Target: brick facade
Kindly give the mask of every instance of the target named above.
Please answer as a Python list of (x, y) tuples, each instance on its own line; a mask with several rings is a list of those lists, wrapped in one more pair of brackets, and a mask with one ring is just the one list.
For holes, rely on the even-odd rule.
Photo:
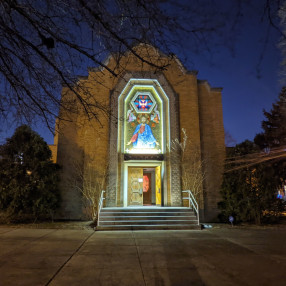
[[(206, 221), (214, 220), (217, 214), (217, 203), (219, 199), (219, 190), (222, 178), (223, 164), (225, 154), (223, 121), (222, 116), (221, 89), (211, 88), (207, 82), (197, 80), (197, 73), (186, 71), (176, 58), (170, 59), (163, 55), (159, 54), (157, 50), (149, 46), (137, 46), (136, 50), (143, 58), (147, 58), (155, 63), (168, 63), (167, 69), (159, 71), (154, 67), (141, 62), (132, 54), (128, 53), (118, 61), (114, 57), (110, 57), (106, 63), (108, 67), (120, 76), (114, 77), (105, 69), (89, 69), (88, 78), (79, 78), (80, 88), (78, 92), (92, 104), (94, 99), (97, 102), (96, 119), (88, 119), (86, 115), (68, 87), (63, 87), (62, 96), (63, 102), (74, 101), (77, 112), (73, 113), (68, 113), (61, 109), (57, 123), (57, 133), (53, 147), (53, 154), (57, 161), (62, 167), (61, 173), (62, 206), (58, 217), (69, 219), (83, 219), (84, 217), (81, 195), (79, 189), (85, 187), (85, 179), (93, 184), (101, 183), (106, 190), (106, 200), (108, 206), (122, 206), (123, 200), (124, 153), (122, 149), (122, 108), (123, 92), (130, 80), (149, 80), (149, 84), (154, 84), (154, 88), (161, 89), (162, 100), (167, 115), (165, 124), (166, 150), (164, 157), (164, 173), (162, 185), (165, 190), (164, 205), (175, 206), (183, 205), (181, 189), (181, 172), (179, 155), (171, 158), (169, 149), (171, 142), (177, 138), (180, 140), (182, 127), (186, 130), (190, 140), (190, 152), (199, 145), (200, 155), (204, 165), (200, 197), (200, 204), (201, 218)], [(83, 91), (89, 90), (89, 98)], [(102, 112), (98, 107), (102, 107)]]

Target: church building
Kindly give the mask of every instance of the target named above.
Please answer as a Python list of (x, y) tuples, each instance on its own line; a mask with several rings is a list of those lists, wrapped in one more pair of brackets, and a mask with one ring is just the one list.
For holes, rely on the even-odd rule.
[[(87, 77), (79, 77), (77, 86), (73, 89), (65, 85), (62, 90), (62, 106), (56, 124), (56, 134), (54, 143), (51, 147), (55, 160), (61, 167), (61, 184), (62, 204), (58, 216), (64, 219), (85, 219), (86, 207), (83, 196), (83, 191), (89, 188), (104, 190), (104, 208), (117, 208), (146, 207), (163, 208), (188, 207), (189, 203), (185, 191), (195, 186), (195, 197), (199, 207), (200, 221), (215, 221), (218, 213), (217, 204), (220, 199), (220, 187), (222, 179), (225, 151), (221, 93), (222, 89), (211, 87), (207, 81), (197, 79), (197, 71), (188, 71), (176, 57), (168, 57), (150, 45), (139, 45), (122, 55), (112, 55), (106, 60), (104, 68), (89, 68)], [(187, 181), (197, 180), (196, 185)], [(188, 163), (196, 167), (188, 169)]]

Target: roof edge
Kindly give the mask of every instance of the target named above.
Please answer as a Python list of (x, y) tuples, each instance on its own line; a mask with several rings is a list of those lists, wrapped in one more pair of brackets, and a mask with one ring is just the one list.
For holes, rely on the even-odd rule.
[(211, 91), (216, 92), (220, 92), (224, 89), (221, 87), (211, 87), (211, 86), (207, 80), (202, 80), (198, 79), (197, 82), (199, 85), (206, 85), (210, 90)]

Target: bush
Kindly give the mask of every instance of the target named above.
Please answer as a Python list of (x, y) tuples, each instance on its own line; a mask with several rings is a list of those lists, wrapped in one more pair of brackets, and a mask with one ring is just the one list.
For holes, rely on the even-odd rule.
[[(278, 218), (285, 208), (283, 202), (276, 197), (278, 189), (281, 183), (280, 176), (276, 169), (275, 164), (260, 163), (255, 165), (245, 165), (232, 171), (225, 173), (221, 189), (222, 201), (217, 205), (221, 211), (219, 218), (220, 220), (226, 222), (231, 214), (235, 218), (235, 222), (255, 222), (257, 225), (270, 219), (274, 220)], [(227, 154), (233, 159), (235, 163), (235, 157), (238, 157), (240, 162), (243, 155), (254, 154), (258, 150), (255, 144), (250, 141), (246, 141), (240, 144), (239, 144)]]
[(51, 152), (45, 141), (35, 132), (31, 130), (29, 126), (25, 125), (18, 127), (13, 136), (7, 139), (6, 144), (2, 145), (0, 149), (0, 210), (4, 212), (10, 221), (15, 221), (30, 219), (40, 219), (51, 217), (52, 219), (55, 210), (59, 206), (60, 198), (58, 185), (59, 181), (59, 166), (51, 161)]

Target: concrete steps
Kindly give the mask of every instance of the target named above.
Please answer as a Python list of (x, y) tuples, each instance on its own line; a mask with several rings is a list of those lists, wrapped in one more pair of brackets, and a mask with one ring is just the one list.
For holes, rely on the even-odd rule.
[(200, 226), (198, 225), (197, 218), (193, 211), (188, 208), (182, 207), (130, 207), (126, 208), (102, 208), (99, 217), (99, 223), (96, 229), (99, 230), (136, 230), (167, 229), (200, 229)]

